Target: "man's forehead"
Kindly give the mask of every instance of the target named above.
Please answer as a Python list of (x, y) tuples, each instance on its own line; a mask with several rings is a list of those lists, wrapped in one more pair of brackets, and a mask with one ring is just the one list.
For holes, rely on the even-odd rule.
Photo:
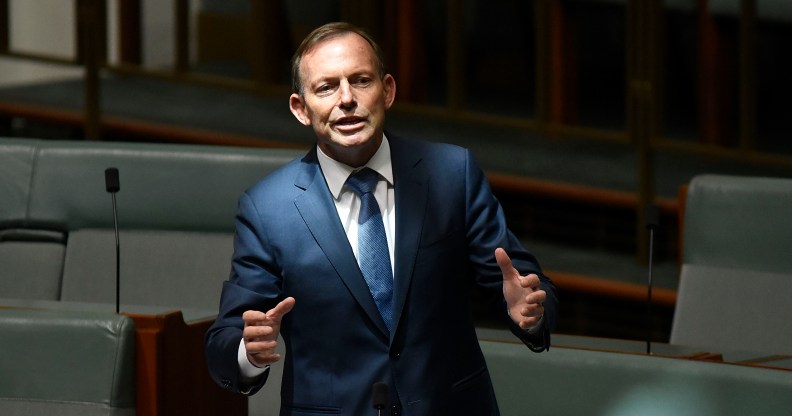
[[(309, 78), (324, 75), (319, 74), (329, 70), (333, 72), (342, 68), (323, 65), (325, 63), (335, 63), (336, 57), (345, 62), (354, 63), (356, 72), (376, 72), (376, 57), (372, 47), (365, 39), (354, 33), (348, 33), (322, 40), (304, 54), (300, 64), (300, 72)], [(355, 58), (368, 58), (366, 59), (348, 59)], [(356, 39), (349, 37), (353, 35)], [(348, 65), (345, 70), (349, 69)]]
[(319, 53), (326, 53), (339, 48), (352, 47), (358, 49), (362, 53), (368, 52), (373, 55), (374, 51), (370, 44), (361, 36), (353, 32), (346, 32), (329, 36), (319, 41), (306, 51), (303, 56), (303, 62), (311, 56), (315, 56)]

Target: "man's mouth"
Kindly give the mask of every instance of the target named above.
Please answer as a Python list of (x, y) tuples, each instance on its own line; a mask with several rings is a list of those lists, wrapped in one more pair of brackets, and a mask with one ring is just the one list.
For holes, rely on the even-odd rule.
[(356, 127), (365, 121), (365, 119), (360, 117), (345, 117), (336, 120), (333, 124), (337, 127), (341, 128)]

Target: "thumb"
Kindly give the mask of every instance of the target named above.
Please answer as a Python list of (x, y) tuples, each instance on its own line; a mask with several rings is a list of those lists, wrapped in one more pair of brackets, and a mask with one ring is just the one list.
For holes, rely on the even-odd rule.
[(296, 302), (295, 298), (291, 297), (287, 297), (280, 302), (266, 313), (267, 318), (279, 323), (283, 316), (292, 310)]
[(518, 278), (519, 274), (513, 266), (510, 258), (503, 248), (496, 248), (495, 253), (496, 261), (500, 268), (503, 276), (504, 281), (508, 281), (513, 280)]

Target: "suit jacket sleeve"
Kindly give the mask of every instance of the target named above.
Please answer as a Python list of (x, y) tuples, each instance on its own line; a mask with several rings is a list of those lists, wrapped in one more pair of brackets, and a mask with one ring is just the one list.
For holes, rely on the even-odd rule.
[(281, 297), (279, 279), (273, 268), (266, 236), (260, 234), (262, 228), (256, 223), (259, 218), (252, 200), (247, 194), (243, 194), (240, 199), (236, 223), (236, 231), (231, 275), (228, 281), (224, 282), (219, 313), (214, 323), (207, 332), (206, 341), (206, 357), (210, 375), (221, 386), (231, 391), (246, 394), (255, 394), (265, 383), (269, 372), (266, 372), (251, 385), (242, 385), (237, 356), (244, 323), (241, 317), (246, 310), (255, 310), (266, 311), (275, 306)]
[[(538, 352), (550, 349), (550, 331), (555, 328), (557, 305), (556, 289), (551, 280), (542, 271), (536, 258), (526, 250), (512, 232), (508, 229), (502, 207), (493, 194), (488, 181), (472, 156), (468, 152), (467, 175), (467, 200), (468, 210), (467, 225), (470, 256), (477, 272), (477, 284), (491, 291), (496, 314), (507, 322), (511, 331), (533, 351)], [(523, 275), (534, 273), (539, 276), (541, 289), (547, 293), (547, 299), (544, 303), (545, 313), (541, 329), (532, 334), (520, 328), (508, 315), (506, 304), (502, 291), (502, 274), (494, 256), (494, 250), (498, 247), (504, 248), (509, 255), (515, 268)]]

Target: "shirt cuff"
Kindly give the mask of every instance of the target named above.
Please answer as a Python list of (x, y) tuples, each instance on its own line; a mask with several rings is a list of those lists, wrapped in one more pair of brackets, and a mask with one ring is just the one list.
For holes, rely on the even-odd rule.
[(248, 358), (244, 342), (244, 339), (241, 339), (238, 351), (238, 358), (237, 356), (241, 377), (246, 380), (252, 380), (267, 372), (270, 366), (258, 367), (251, 363)]

